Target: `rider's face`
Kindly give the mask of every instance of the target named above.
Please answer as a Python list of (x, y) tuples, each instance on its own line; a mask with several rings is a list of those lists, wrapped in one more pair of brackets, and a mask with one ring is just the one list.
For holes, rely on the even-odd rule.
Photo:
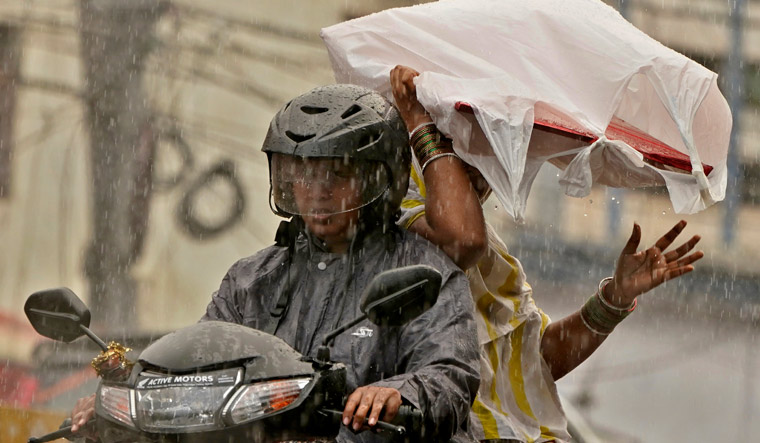
[(347, 247), (358, 229), (359, 209), (346, 211), (347, 208), (356, 208), (361, 206), (361, 179), (352, 166), (346, 165), (339, 159), (310, 159), (303, 161), (303, 171), (304, 179), (293, 182), (293, 194), (296, 204), (309, 231), (324, 242), (332, 252), (343, 252)]

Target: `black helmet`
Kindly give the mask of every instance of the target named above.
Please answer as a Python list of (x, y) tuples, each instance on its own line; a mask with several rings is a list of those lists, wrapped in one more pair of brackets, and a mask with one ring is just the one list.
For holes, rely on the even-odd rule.
[(273, 211), (282, 216), (305, 215), (299, 208), (293, 194), (293, 183), (314, 184), (324, 180), (330, 182), (332, 187), (341, 178), (342, 170), (358, 179), (342, 185), (354, 189), (359, 185), (361, 190), (359, 201), (346, 203), (334, 212), (343, 212), (362, 208), (362, 219), (366, 223), (373, 219), (379, 224), (388, 224), (397, 213), (408, 186), (411, 156), (406, 128), (396, 108), (381, 95), (369, 89), (354, 85), (336, 84), (317, 88), (294, 99), (283, 107), (272, 120), (261, 151), (268, 153)]

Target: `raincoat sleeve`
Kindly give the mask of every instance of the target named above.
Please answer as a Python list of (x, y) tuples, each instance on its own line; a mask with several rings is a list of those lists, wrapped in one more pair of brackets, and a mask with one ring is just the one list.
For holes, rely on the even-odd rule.
[(242, 324), (255, 327), (264, 314), (269, 312), (264, 305), (270, 300), (257, 296), (251, 296), (252, 289), (261, 281), (280, 268), (285, 259), (284, 248), (270, 247), (264, 249), (249, 257), (241, 259), (232, 266), (224, 277), (218, 290), (214, 293), (205, 313), (200, 321), (207, 321), (211, 320)]
[(442, 438), (448, 439), (458, 431), (467, 418), (479, 386), (479, 357), (476, 328), (473, 313), (474, 309), (466, 277), (460, 270), (454, 269), (445, 280), (437, 302), (431, 309), (402, 329), (399, 345), (399, 371), (404, 373), (372, 384), (397, 389), (405, 400), (421, 410), (425, 419), (426, 437), (432, 437), (434, 442)]
[(219, 289), (212, 296), (211, 301), (207, 307), (206, 312), (202, 317), (200, 321), (207, 321), (211, 320), (242, 324), (243, 322), (243, 317), (239, 311), (235, 302), (235, 289), (233, 272), (234, 266), (225, 276), (222, 281)]

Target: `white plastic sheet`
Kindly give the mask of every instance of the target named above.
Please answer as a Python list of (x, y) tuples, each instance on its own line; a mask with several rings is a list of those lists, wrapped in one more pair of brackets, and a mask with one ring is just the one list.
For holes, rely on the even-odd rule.
[[(392, 9), (322, 29), (337, 81), (364, 85), (390, 96), (389, 71), (397, 64), (408, 65), (423, 73), (416, 80), (419, 100), (433, 116), (439, 128), (453, 139), (456, 152), (466, 161), (480, 169), (507, 211), (518, 220), (522, 219), (530, 187), (542, 163), (548, 160), (563, 169), (559, 181), (568, 196), (588, 196), (593, 182), (625, 188), (666, 184), (675, 212), (692, 214), (724, 198), (726, 185), (726, 159), (731, 122), (730, 109), (717, 87), (716, 74), (645, 35), (603, 2), (592, 0), (450, 0), (404, 8)], [(531, 143), (534, 122), (594, 136), (592, 144), (566, 152), (561, 145)], [(680, 169), (646, 156), (652, 138), (686, 161)], [(608, 136), (615, 122), (649, 137), (634, 146)], [(471, 105), (471, 115), (454, 109), (460, 101)]]

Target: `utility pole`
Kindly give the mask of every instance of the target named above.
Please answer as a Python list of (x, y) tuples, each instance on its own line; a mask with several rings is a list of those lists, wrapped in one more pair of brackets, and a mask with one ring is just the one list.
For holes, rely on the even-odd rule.
[(150, 128), (151, 118), (142, 82), (144, 61), (152, 48), (154, 26), (160, 15), (163, 4), (160, 0), (80, 0), (80, 33), (87, 121), (89, 130), (92, 185), (92, 238), (85, 262), (85, 272), (90, 284), (90, 302), (96, 327), (111, 335), (121, 333), (135, 326), (136, 283), (129, 271), (140, 253), (147, 222), (147, 210), (150, 193), (150, 167), (154, 143)]
[(19, 78), (21, 54), (20, 47), (20, 32), (18, 28), (10, 25), (0, 24), (0, 199), (8, 197), (10, 193), (12, 148), (14, 117), (14, 111), (16, 103), (16, 84)]
[[(624, 189), (620, 188), (608, 188), (608, 196), (612, 199), (606, 202), (607, 206), (607, 226), (609, 238), (617, 238), (620, 231), (621, 218), (622, 210), (621, 205), (623, 205), (624, 199), (626, 193)], [(618, 0), (618, 11), (624, 19), (630, 22), (630, 4), (631, 0)]]
[(731, 0), (729, 13), (730, 35), (727, 61), (725, 68), (725, 80), (724, 87), (733, 119), (727, 162), (727, 185), (724, 208), (723, 241), (725, 245), (730, 246), (734, 243), (736, 219), (741, 201), (742, 177), (740, 169), (739, 150), (740, 118), (744, 102), (744, 89), (743, 30), (743, 19), (745, 0)]

